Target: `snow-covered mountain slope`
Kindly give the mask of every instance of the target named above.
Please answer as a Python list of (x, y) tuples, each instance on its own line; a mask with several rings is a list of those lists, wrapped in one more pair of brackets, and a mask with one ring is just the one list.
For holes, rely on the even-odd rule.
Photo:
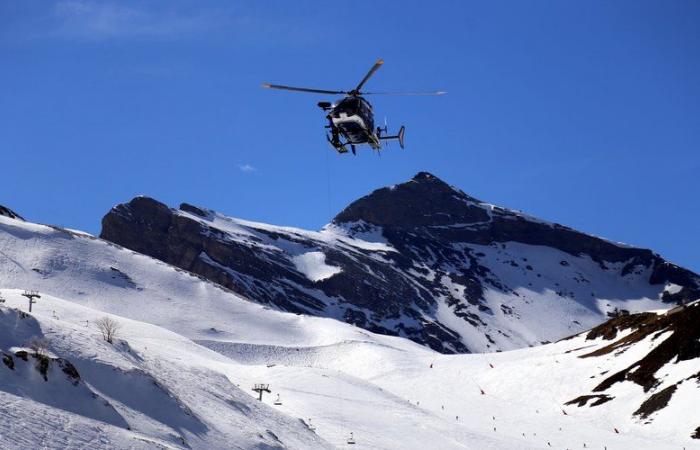
[[(693, 348), (698, 338), (678, 324), (693, 322), (697, 305), (671, 316), (687, 319), (657, 323), (649, 315), (625, 317), (582, 335), (553, 344), (496, 354), (443, 355), (401, 338), (377, 335), (336, 320), (278, 312), (248, 301), (192, 274), (89, 236), (0, 217), (0, 293), (6, 300), (0, 323), (0, 346), (17, 363), (14, 370), (0, 364), (0, 418), (0, 441), (3, 448), (210, 448), (315, 448), (344, 447), (351, 431), (360, 448), (390, 449), (461, 448), (498, 449), (529, 448), (609, 448), (622, 449), (691, 447), (693, 432), (700, 424), (697, 408), (688, 408), (700, 400), (697, 379), (700, 359), (690, 350), (666, 358), (655, 372), (657, 383), (641, 386), (634, 381), (634, 364), (664, 347), (665, 340), (676, 339), (673, 348)], [(49, 338), (51, 359), (47, 380), (14, 353), (34, 335)], [(112, 313), (122, 327), (114, 346), (103, 342), (95, 322)], [(666, 406), (644, 417), (635, 414), (644, 403), (670, 386), (677, 386)], [(586, 395), (606, 395), (615, 398), (598, 406), (565, 405)], [(28, 310), (22, 289), (38, 289), (41, 295), (29, 316), (9, 309)], [(272, 392), (259, 404), (250, 389), (254, 383), (269, 383)], [(80, 379), (78, 387), (60, 369), (59, 358), (75, 367)], [(595, 389), (611, 375), (627, 369), (623, 379), (600, 392)], [(650, 335), (632, 338), (639, 324), (653, 331)], [(76, 388), (99, 396), (72, 395)], [(102, 407), (108, 414), (96, 408), (103, 398), (110, 404)], [(40, 396), (42, 389), (52, 389), (52, 396)], [(272, 404), (278, 393), (282, 404)], [(605, 350), (614, 342), (616, 351)], [(681, 332), (673, 339), (671, 329)]]
[[(0, 337), (3, 342), (14, 341), (19, 346), (26, 345), (29, 331), (48, 340), (51, 353), (61, 357), (37, 357), (12, 347), (3, 349), (4, 365), (0, 367), (0, 418), (0, 449), (56, 448), (152, 448), (156, 449), (213, 448), (263, 449), (284, 448), (333, 448), (299, 420), (262, 405), (237, 385), (228, 360), (176, 334), (152, 325), (112, 316), (120, 325), (119, 336), (112, 345), (105, 343), (95, 323), (106, 314), (43, 293), (32, 314), (19, 313), (16, 309), (0, 308)], [(26, 305), (20, 290), (2, 290), (7, 305), (18, 308)], [(47, 368), (42, 371), (42, 360)]]
[[(688, 408), (700, 400), (696, 375), (700, 370), (700, 359), (692, 350), (699, 337), (682, 324), (696, 321), (695, 304), (671, 316), (684, 320), (655, 322), (650, 315), (630, 316), (584, 334), (554, 344), (500, 353), (445, 356), (403, 338), (375, 334), (337, 320), (280, 312), (249, 301), (209, 281), (145, 256), (84, 234), (0, 217), (0, 294), (6, 299), (0, 315), (0, 350), (19, 364), (16, 352), (33, 336), (48, 337), (50, 359), (47, 382), (29, 359), (16, 371), (0, 364), (0, 446), (4, 448), (190, 448), (194, 449), (265, 448), (343, 448), (351, 431), (361, 449), (534, 449), (563, 448), (656, 449), (692, 448), (692, 435), (700, 424), (698, 408)], [(648, 355), (661, 363), (650, 386), (635, 383), (633, 366)], [(677, 386), (666, 406), (643, 418), (635, 413), (646, 401), (673, 385)], [(122, 326), (113, 346), (103, 341), (94, 323), (107, 314)], [(599, 406), (565, 405), (570, 401), (591, 393), (615, 397)], [(14, 310), (28, 311), (23, 289), (37, 289), (41, 295), (29, 316)], [(668, 358), (653, 355), (669, 338), (681, 352)], [(269, 383), (272, 391), (259, 403), (250, 389), (254, 383)], [(75, 367), (80, 380), (76, 387), (61, 369), (59, 358)], [(627, 370), (603, 391), (595, 390), (608, 376)], [(640, 325), (654, 331), (647, 336), (632, 337)], [(53, 389), (56, 395), (41, 396), (42, 389)], [(96, 403), (87, 398), (90, 391), (97, 396)], [(273, 404), (279, 393), (281, 405)], [(615, 351), (605, 350), (615, 342)]]
[(287, 311), (340, 319), (374, 332), (405, 337), (444, 353), (505, 350), (550, 342), (600, 324), (616, 310), (640, 311), (668, 307), (700, 296), (700, 277), (668, 262), (652, 252), (611, 242), (476, 200), (427, 173), (421, 173), (408, 182), (379, 190), (351, 204), (320, 232), (256, 223), (232, 218), (185, 203), (175, 210), (144, 196), (113, 208), (103, 219), (102, 238), (201, 275), (248, 298)]
[[(257, 404), (250, 389), (254, 383), (270, 383), (274, 394), (280, 389), (271, 379), (267, 365), (242, 363), (218, 354), (202, 345), (243, 345), (250, 348), (251, 359), (262, 348), (276, 348), (283, 353), (354, 343), (419, 355), (432, 352), (402, 338), (376, 335), (336, 320), (279, 312), (244, 299), (212, 283), (184, 271), (85, 234), (0, 217), (0, 294), (6, 298), (6, 306), (27, 310), (27, 299), (21, 296), (23, 289), (37, 289), (41, 296), (33, 306), (32, 321), (39, 320), (33, 330), (7, 339), (14, 345), (28, 341), (31, 335), (48, 336), (53, 354), (73, 363), (88, 387), (112, 404), (132, 430), (103, 423), (95, 417), (71, 413), (75, 405), (48, 405), (23, 395), (12, 395), (0, 380), (0, 395), (9, 397), (7, 405), (0, 413), (23, 423), (37, 423), (30, 419), (42, 413), (54, 428), (36, 435), (26, 434), (26, 428), (0, 424), (0, 433), (7, 448), (31, 448), (30, 443), (43, 443), (51, 448), (79, 448), (79, 443), (98, 442), (96, 436), (103, 435), (102, 448), (131, 448), (125, 442), (155, 442), (168, 448), (323, 448), (343, 445), (351, 431), (376, 436), (370, 448), (395, 448), (405, 436), (400, 430), (423, 429), (414, 441), (424, 447), (434, 443), (445, 449), (460, 441), (495, 449), (513, 448), (510, 440), (462, 429), (450, 430), (450, 424), (418, 411), (407, 402), (367, 382), (332, 370), (320, 371), (309, 368), (289, 373), (293, 377), (307, 377), (311, 387), (324, 384), (327, 394), (310, 394), (320, 406), (306, 417), (282, 410)], [(119, 345), (110, 346), (101, 341), (95, 321), (110, 313), (122, 326)], [(336, 401), (350, 394), (353, 408), (338, 408)], [(315, 434), (299, 420), (310, 418), (318, 429)], [(17, 327), (9, 326), (0, 333), (12, 336)], [(381, 426), (399, 425), (393, 432), (383, 432)], [(69, 432), (57, 432), (68, 423), (73, 425)], [(378, 404), (384, 407), (371, 415)], [(161, 388), (148, 390), (151, 383)], [(144, 322), (153, 322), (171, 331)]]
[[(280, 312), (247, 300), (221, 286), (196, 275), (84, 233), (0, 217), (0, 287), (7, 288), (36, 290), (76, 302), (84, 306), (161, 326), (194, 339), (207, 339), (255, 342), (256, 335), (261, 337), (260, 343), (276, 345), (323, 345), (343, 340), (361, 340), (370, 333), (345, 323), (339, 327), (336, 320)], [(389, 338), (404, 343), (401, 339)]]

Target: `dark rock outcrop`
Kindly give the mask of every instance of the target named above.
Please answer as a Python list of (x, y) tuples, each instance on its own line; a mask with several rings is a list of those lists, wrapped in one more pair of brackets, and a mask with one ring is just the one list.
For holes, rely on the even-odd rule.
[(607, 395), (583, 395), (564, 403), (566, 405), (577, 405), (578, 407), (582, 407), (587, 405), (592, 407), (601, 405), (610, 401), (615, 398)]
[[(581, 331), (606, 319), (595, 300), (599, 298), (619, 298), (619, 289), (632, 285), (629, 296), (620, 300), (640, 298), (636, 292), (651, 292), (659, 302), (675, 303), (700, 297), (700, 279), (694, 273), (669, 263), (651, 251), (618, 244), (482, 202), (454, 188), (430, 174), (421, 172), (408, 182), (378, 190), (348, 205), (322, 233), (238, 221), (186, 203), (175, 210), (151, 198), (139, 197), (113, 208), (103, 219), (101, 237), (135, 251), (143, 253), (206, 278), (255, 301), (288, 311), (334, 317), (378, 333), (403, 336), (442, 352), (467, 352), (471, 350), (497, 350), (536, 344)], [(509, 323), (535, 320), (533, 303), (553, 295), (561, 301), (561, 308), (581, 310), (586, 317), (548, 327), (527, 322), (509, 327)], [(307, 273), (320, 268), (326, 270), (325, 274)], [(532, 333), (521, 333), (523, 326), (533, 328)]]
[(671, 398), (677, 389), (677, 385), (674, 384), (654, 394), (642, 403), (638, 409), (633, 414), (640, 417), (640, 418), (645, 419), (667, 406)]
[(10, 218), (24, 221), (24, 218), (9, 208), (8, 208), (4, 206), (0, 205), (0, 216), (5, 216)]

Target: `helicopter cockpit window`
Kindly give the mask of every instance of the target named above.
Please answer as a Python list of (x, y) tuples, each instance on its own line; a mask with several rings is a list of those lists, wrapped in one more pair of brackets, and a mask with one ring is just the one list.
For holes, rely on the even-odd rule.
[(348, 114), (355, 114), (357, 111), (360, 103), (358, 99), (354, 98), (346, 98), (341, 101), (336, 107), (336, 112), (344, 112)]

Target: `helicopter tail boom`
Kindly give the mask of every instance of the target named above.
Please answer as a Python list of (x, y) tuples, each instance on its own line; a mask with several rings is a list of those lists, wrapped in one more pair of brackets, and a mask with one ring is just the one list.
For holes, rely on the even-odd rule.
[(379, 139), (382, 140), (398, 140), (401, 148), (404, 149), (404, 142), (405, 126), (402, 125), (399, 130), (400, 131), (396, 134), (398, 135), (386, 136), (380, 136)]

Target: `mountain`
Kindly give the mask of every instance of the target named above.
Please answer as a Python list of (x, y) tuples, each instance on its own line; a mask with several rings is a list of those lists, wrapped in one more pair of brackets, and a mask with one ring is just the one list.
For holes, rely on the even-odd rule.
[[(334, 319), (284, 312), (252, 302), (203, 277), (84, 233), (0, 217), (0, 329), (0, 447), (10, 449), (45, 448), (230, 449), (315, 449), (344, 447), (351, 431), (359, 448), (379, 449), (472, 448), (496, 450), (566, 448), (664, 449), (692, 448), (700, 424), (698, 334), (698, 302), (664, 311), (620, 315), (597, 327), (558, 342), (500, 353), (445, 355), (403, 338), (376, 334)], [(107, 316), (120, 325), (113, 344), (105, 342), (96, 323)], [(46, 354), (36, 358), (27, 347), (36, 336), (47, 339)], [(268, 383), (271, 391), (260, 403), (251, 389), (255, 383)], [(37, 290), (41, 296), (29, 314), (24, 289)]]
[(319, 232), (270, 225), (231, 218), (210, 210), (183, 203), (177, 210), (145, 196), (114, 207), (102, 220), (101, 238), (202, 276), (256, 302), (287, 311), (339, 319), (377, 333), (400, 336), (445, 353), (499, 351), (550, 342), (589, 329), (621, 311), (637, 311), (667, 307), (700, 297), (700, 276), (668, 262), (652, 251), (623, 245), (478, 200), (423, 171), (407, 182), (377, 190), (349, 205)]
[[(474, 448), (490, 450), (569, 448), (607, 448), (620, 450), (693, 448), (700, 424), (697, 341), (699, 304), (690, 302), (684, 308), (620, 315), (597, 327), (558, 342), (499, 353), (444, 355), (403, 338), (376, 334), (337, 320), (285, 312), (250, 301), (203, 277), (84, 233), (0, 217), (0, 353), (0, 449), (50, 448), (221, 449), (319, 449), (345, 447), (351, 431), (359, 448), (377, 449)], [(112, 345), (104, 341), (96, 322), (107, 317), (120, 324)], [(47, 340), (45, 353), (36, 358), (27, 347), (38, 336)], [(255, 383), (268, 383), (271, 391), (260, 403), (251, 389)], [(29, 314), (24, 289), (38, 290), (40, 296)], [(339, 236), (356, 246), (363, 243)]]

